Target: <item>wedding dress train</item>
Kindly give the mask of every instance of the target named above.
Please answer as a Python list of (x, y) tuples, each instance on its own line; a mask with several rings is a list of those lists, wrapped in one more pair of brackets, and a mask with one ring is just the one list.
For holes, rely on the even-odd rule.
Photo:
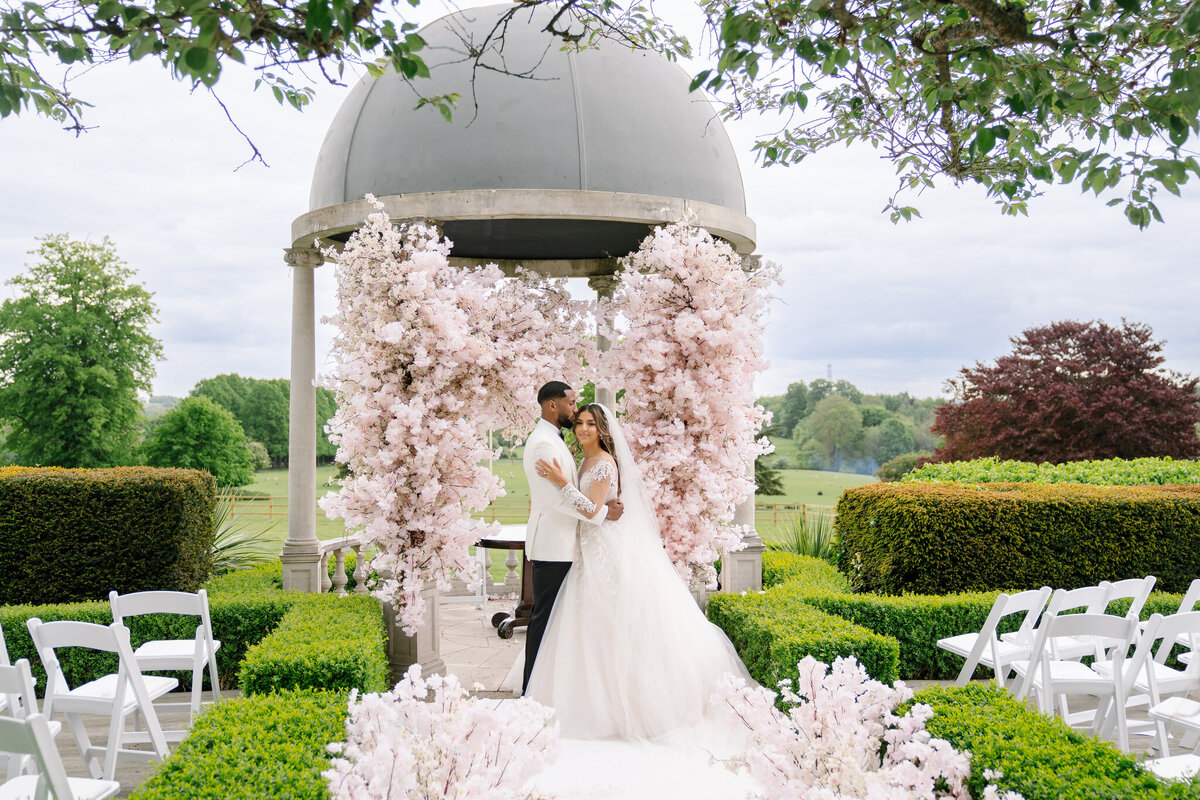
[[(708, 702), (723, 674), (733, 673), (753, 682), (726, 635), (705, 618), (663, 549), (657, 525), (636, 466), (619, 427), (608, 410), (604, 410), (616, 449), (617, 471), (608, 460), (599, 462), (580, 475), (580, 488), (563, 487), (576, 503), (591, 505), (586, 495), (595, 481), (611, 477), (608, 500), (618, 495), (618, 470), (625, 512), (621, 519), (596, 525), (581, 523), (577, 557), (557, 597), (529, 682), (525, 696), (555, 709), (563, 737), (575, 739), (614, 739), (699, 744), (719, 750), (720, 732), (730, 730)], [(519, 686), (523, 654), (505, 684), (510, 687), (514, 672)]]

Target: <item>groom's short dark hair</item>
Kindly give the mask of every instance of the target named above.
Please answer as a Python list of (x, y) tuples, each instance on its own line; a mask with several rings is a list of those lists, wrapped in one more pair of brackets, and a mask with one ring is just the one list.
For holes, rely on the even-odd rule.
[(550, 381), (540, 388), (537, 395), (537, 401), (539, 405), (551, 400), (565, 397), (567, 392), (572, 389), (567, 383), (560, 381)]

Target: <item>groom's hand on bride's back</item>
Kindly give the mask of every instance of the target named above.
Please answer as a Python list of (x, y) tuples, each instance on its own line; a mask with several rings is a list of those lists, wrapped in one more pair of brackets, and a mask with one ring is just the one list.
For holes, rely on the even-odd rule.
[(605, 504), (608, 506), (607, 519), (610, 521), (617, 521), (623, 515), (623, 503), (618, 499), (614, 499)]

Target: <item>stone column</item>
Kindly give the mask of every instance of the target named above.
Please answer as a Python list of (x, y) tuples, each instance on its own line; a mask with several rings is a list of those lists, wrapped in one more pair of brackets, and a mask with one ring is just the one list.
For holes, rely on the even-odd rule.
[(288, 534), (280, 556), (283, 567), (283, 589), (311, 593), (320, 591), (318, 541), (315, 531), (316, 514), (315, 504), (316, 480), (315, 339), (314, 271), (325, 261), (317, 249), (285, 249), (285, 261), (293, 270), (289, 434), (289, 523)]
[[(611, 274), (588, 277), (588, 286), (597, 293), (598, 300), (610, 300), (617, 283), (616, 276)], [(598, 312), (597, 319), (597, 345), (600, 352), (607, 352), (613, 343), (599, 331), (605, 326), (611, 327), (615, 321), (611, 314), (601, 316)], [(615, 410), (615, 399), (616, 387), (598, 385), (596, 386), (595, 401)], [(613, 270), (617, 268), (614, 261)]]

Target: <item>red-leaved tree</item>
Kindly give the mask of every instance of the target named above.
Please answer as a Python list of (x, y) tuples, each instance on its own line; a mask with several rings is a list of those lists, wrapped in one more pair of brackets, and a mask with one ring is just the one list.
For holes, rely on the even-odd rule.
[(933, 431), (946, 437), (933, 461), (956, 461), (988, 456), (1036, 462), (1155, 456), (1190, 458), (1200, 456), (1196, 426), (1200, 419), (1200, 397), (1195, 393), (1199, 379), (1163, 369), (1162, 342), (1153, 341), (1150, 326), (1123, 320), (1120, 328), (1101, 322), (1063, 321), (1029, 329), (1013, 340), (1014, 352), (998, 359), (995, 364), (963, 368), (959, 377), (946, 383), (954, 399), (937, 409)]

